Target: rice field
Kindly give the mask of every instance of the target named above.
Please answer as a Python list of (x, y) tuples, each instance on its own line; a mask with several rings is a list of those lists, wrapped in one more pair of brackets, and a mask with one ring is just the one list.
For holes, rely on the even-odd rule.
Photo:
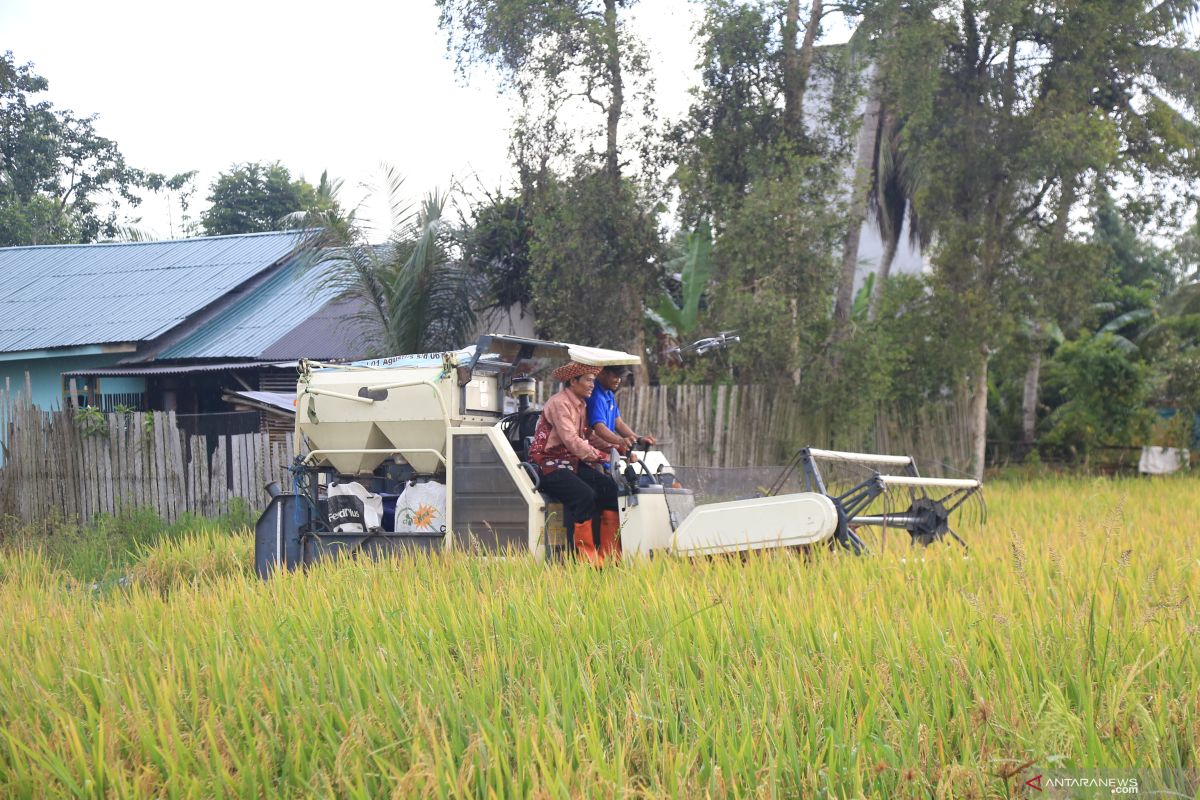
[(203, 530), (141, 550), (111, 585), (81, 583), (43, 549), (27, 545), (0, 547), (0, 797), (164, 797), (262, 796), (409, 797), (1024, 797), (1034, 771), (1096, 767), (1170, 771), (1173, 789), (1195, 797), (1200, 776), (1200, 610), (1200, 480), (1053, 479), (988, 486), (989, 522), (969, 532), (970, 554), (948, 544), (914, 552), (892, 532), (886, 550), (865, 559), (827, 552), (690, 563), (667, 559), (603, 570), (455, 557), (331, 565), (261, 583), (250, 575), (251, 537)]

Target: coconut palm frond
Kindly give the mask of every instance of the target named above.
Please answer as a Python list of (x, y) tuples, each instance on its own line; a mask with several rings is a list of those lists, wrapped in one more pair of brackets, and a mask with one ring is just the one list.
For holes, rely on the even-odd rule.
[(448, 350), (463, 347), (476, 326), (473, 298), (475, 293), (472, 273), (457, 262), (447, 262), (439, 269), (435, 280), (430, 282), (427, 294), (427, 305), (430, 323), (426, 327), (425, 350)]
[(1161, 307), (1161, 311), (1164, 316), (1183, 316), (1195, 314), (1200, 314), (1200, 282), (1192, 282), (1179, 287), (1163, 300)]
[(1114, 333), (1134, 323), (1148, 318), (1153, 315), (1153, 310), (1146, 308), (1140, 308), (1122, 314), (1111, 320), (1101, 327), (1098, 333)]
[(868, 207), (872, 215), (877, 221), (882, 238), (886, 242), (898, 238), (903, 219), (905, 197), (898, 198), (901, 207), (897, 208), (894, 203), (897, 199), (893, 190), (896, 183), (899, 154), (894, 146), (894, 128), (898, 125), (889, 109), (884, 108), (879, 115), (879, 126), (874, 157), (874, 180), (868, 195)]
[(1150, 8), (1148, 14), (1150, 19), (1155, 26), (1161, 29), (1172, 29), (1184, 27), (1191, 23), (1200, 11), (1200, 2), (1196, 0), (1163, 0)]
[(475, 326), (473, 274), (454, 254), (451, 228), (443, 215), (449, 196), (436, 190), (425, 198), (416, 217), (407, 225), (398, 248), (399, 266), (388, 288), (393, 310), (389, 328), (398, 352), (423, 352), (461, 347)]
[(381, 168), (383, 180), (383, 192), (388, 204), (390, 228), (393, 232), (400, 230), (409, 225), (412, 214), (412, 203), (404, 198), (403, 191), (404, 178), (392, 165), (382, 164)]
[(453, 228), (443, 216), (450, 197), (447, 192), (433, 191), (416, 207), (400, 194), (404, 179), (393, 169), (384, 167), (382, 180), (391, 217), (390, 233), (387, 244), (372, 244), (370, 228), (352, 216), (348, 225), (332, 231), (326, 226), (327, 240), (335, 243), (322, 251), (316, 285), (342, 299), (354, 300), (353, 317), (375, 336), (381, 354), (414, 353), (461, 347), (476, 325), (473, 272), (459, 257)]
[(1200, 51), (1182, 47), (1168, 47), (1151, 45), (1142, 47), (1139, 52), (1142, 56), (1145, 70), (1162, 92), (1194, 108), (1200, 95)]
[(128, 225), (118, 227), (115, 241), (122, 242), (144, 242), (155, 241), (156, 238), (153, 233), (143, 228), (139, 228), (135, 226)]
[(352, 304), (357, 309), (351, 312), (351, 318), (373, 333), (378, 338), (383, 338), (388, 322), (388, 305), (384, 284), (389, 268), (385, 254), (385, 249), (362, 242), (358, 242), (327, 250), (320, 264), (321, 271), (316, 282), (316, 290), (329, 290), (336, 298), (358, 301)]
[(909, 240), (915, 247), (924, 248), (929, 245), (932, 236), (927, 226), (922, 225), (914, 203), (922, 178), (921, 164), (905, 146), (903, 135), (903, 122), (890, 110), (885, 107), (880, 115), (880, 130), (875, 158), (875, 180), (868, 198), (869, 207), (880, 228), (881, 237), (885, 243), (898, 244), (907, 218), (909, 225)]

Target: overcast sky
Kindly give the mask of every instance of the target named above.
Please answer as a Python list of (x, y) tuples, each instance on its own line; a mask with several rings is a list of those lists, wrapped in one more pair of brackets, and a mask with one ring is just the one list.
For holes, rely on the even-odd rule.
[[(29, 62), (50, 82), (50, 100), (79, 114), (99, 113), (98, 131), (117, 142), (131, 165), (169, 175), (198, 169), (196, 200), (202, 200), (216, 174), (236, 162), (278, 160), (316, 185), (323, 169), (345, 180), (344, 196), (353, 203), (361, 196), (357, 186), (378, 176), (381, 161), (397, 167), (413, 195), (477, 175), (489, 189), (511, 179), (507, 155), (511, 108), (488, 74), (476, 73), (467, 86), (455, 74), (432, 0), (343, 0), (339, 3), (213, 0), (189, 4), (147, 0), (3, 0), (0, 4), (0, 29), (18, 64)], [(687, 89), (695, 80), (694, 7), (685, 0), (645, 0), (636, 7), (635, 29), (653, 52), (659, 113), (674, 117), (687, 107)], [(170, 233), (165, 201), (150, 199), (142, 208), (142, 227), (162, 237)]]

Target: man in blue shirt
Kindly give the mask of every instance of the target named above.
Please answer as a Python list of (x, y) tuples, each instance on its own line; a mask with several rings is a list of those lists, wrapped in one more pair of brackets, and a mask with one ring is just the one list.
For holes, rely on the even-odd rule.
[[(626, 366), (610, 366), (602, 369), (596, 377), (593, 391), (587, 402), (587, 424), (589, 431), (589, 444), (605, 453), (614, 446), (624, 453), (629, 462), (637, 460), (632, 448), (638, 444), (655, 445), (657, 440), (652, 435), (639, 436), (622, 419), (614, 396), (628, 370)], [(619, 526), (619, 512), (615, 510), (602, 510), (597, 521), (594, 517), (595, 532), (600, 544), (599, 553), (605, 563), (620, 560)]]
[(639, 436), (628, 426), (620, 415), (615, 394), (628, 370), (626, 366), (609, 366), (602, 369), (596, 378), (594, 391), (587, 402), (587, 422), (591, 435), (591, 443), (599, 449), (607, 450), (615, 446), (628, 455), (630, 461), (637, 461), (631, 450), (638, 444), (651, 445), (657, 444), (653, 435)]

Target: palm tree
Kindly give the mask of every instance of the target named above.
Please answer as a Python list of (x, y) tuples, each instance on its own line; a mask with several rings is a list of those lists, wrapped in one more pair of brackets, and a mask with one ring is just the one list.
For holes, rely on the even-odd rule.
[(417, 353), (456, 349), (465, 345), (476, 324), (475, 301), (477, 293), (471, 272), (460, 257), (458, 236), (444, 216), (449, 194), (434, 189), (415, 209), (402, 198), (403, 179), (392, 167), (384, 168), (385, 189), (392, 223), (386, 243), (371, 243), (372, 229), (351, 213), (348, 225), (334, 216), (325, 222), (318, 235), (329, 248), (322, 262), (321, 286), (334, 289), (339, 298), (357, 301), (353, 318), (374, 333), (377, 354)]
[(878, 226), (884, 247), (876, 272), (867, 315), (868, 320), (873, 321), (877, 316), (893, 262), (907, 221), (909, 242), (922, 252), (932, 242), (933, 230), (919, 215), (913, 200), (924, 177), (919, 163), (902, 146), (903, 120), (884, 100), (878, 117), (879, 131), (875, 138), (873, 174), (874, 178), (868, 199), (868, 207)]
[(932, 230), (918, 217), (913, 198), (923, 177), (919, 165), (902, 145), (903, 120), (888, 102), (886, 88), (888, 64), (885, 57), (886, 44), (901, 11), (894, 3), (882, 2), (874, 7), (844, 47), (847, 64), (852, 69), (870, 48), (874, 49), (861, 129), (858, 139), (847, 232), (842, 253), (842, 270), (835, 312), (835, 323), (843, 327), (850, 321), (855, 300), (852, 289), (857, 268), (858, 244), (863, 226), (869, 217), (876, 221), (884, 247), (875, 275), (866, 317), (872, 321), (876, 318), (890, 270), (907, 220), (911, 242), (923, 250), (932, 239)]

